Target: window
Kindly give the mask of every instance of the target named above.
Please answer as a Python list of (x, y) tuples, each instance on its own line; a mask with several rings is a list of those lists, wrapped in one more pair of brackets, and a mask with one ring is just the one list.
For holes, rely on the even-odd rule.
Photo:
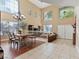
[(0, 23), (1, 27), (0, 25), (1, 29), (0, 30), (0, 35), (7, 35), (7, 32), (12, 32), (16, 33), (16, 31), (18, 28), (18, 23), (17, 22), (13, 22), (1, 21)]
[(52, 32), (52, 25), (44, 25), (44, 32), (48, 32), (48, 33)]
[(18, 13), (18, 0), (0, 0), (0, 11), (11, 13), (15, 14)]
[(44, 19), (45, 21), (52, 20), (52, 11), (47, 11), (49, 12), (45, 12), (44, 15)]
[(60, 8), (60, 19), (67, 18), (74, 16), (74, 8), (72, 7), (62, 7), (64, 8)]

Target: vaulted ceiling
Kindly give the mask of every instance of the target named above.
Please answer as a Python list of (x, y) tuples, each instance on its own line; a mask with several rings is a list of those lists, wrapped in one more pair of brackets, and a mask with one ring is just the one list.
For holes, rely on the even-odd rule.
[(44, 8), (49, 6), (53, 4), (54, 5), (58, 5), (59, 7), (68, 6), (79, 6), (79, 0), (29, 0), (30, 2), (34, 4), (40, 8)]
[(79, 0), (41, 0), (39, 1), (44, 2), (52, 4), (59, 5), (60, 7), (67, 6), (79, 6)]
[(44, 2), (42, 2), (38, 0), (28, 0), (35, 5), (40, 8), (44, 8), (50, 6), (51, 4)]

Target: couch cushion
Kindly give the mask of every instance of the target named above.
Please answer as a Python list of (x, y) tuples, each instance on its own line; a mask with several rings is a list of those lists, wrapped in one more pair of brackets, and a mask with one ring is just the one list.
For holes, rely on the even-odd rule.
[(54, 33), (50, 33), (49, 36), (51, 36), (56, 35)]

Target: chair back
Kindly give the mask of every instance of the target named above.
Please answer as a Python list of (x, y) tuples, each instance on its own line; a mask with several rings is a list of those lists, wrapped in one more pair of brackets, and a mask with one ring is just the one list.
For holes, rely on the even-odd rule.
[(12, 34), (13, 38), (16, 38), (15, 34), (13, 32)]
[(8, 35), (9, 39), (13, 37), (12, 36), (11, 32), (8, 32)]
[(12, 33), (12, 37), (16, 40), (20, 39), (19, 38), (19, 37), (16, 36), (15, 33)]
[(10, 40), (14, 39), (13, 40), (15, 39), (15, 34), (10, 32), (8, 32), (8, 36)]

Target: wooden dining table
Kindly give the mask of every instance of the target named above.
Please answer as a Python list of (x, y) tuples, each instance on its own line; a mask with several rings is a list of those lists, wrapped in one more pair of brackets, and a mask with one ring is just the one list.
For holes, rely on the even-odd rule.
[[(32, 43), (33, 42), (37, 41), (34, 39), (37, 37), (30, 34), (15, 34), (15, 36), (19, 38), (20, 43), (22, 46), (22, 41), (27, 41), (26, 40), (26, 38), (28, 38), (32, 39)], [(25, 42), (25, 43), (26, 43), (27, 42)]]
[[(27, 35), (26, 34), (15, 34), (15, 37), (18, 39), (19, 42), (19, 46), (23, 46), (24, 43), (26, 43), (26, 38), (27, 38)], [(23, 42), (25, 42), (23, 43)]]
[(26, 34), (15, 34), (15, 36), (19, 38), (23, 38), (27, 36)]

